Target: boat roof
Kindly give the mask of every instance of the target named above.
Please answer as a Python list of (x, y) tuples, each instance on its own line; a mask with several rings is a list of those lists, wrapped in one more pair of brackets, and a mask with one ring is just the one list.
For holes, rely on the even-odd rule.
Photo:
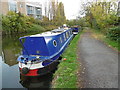
[[(61, 34), (62, 32), (66, 31), (66, 29), (63, 29), (63, 28), (62, 29), (55, 29), (51, 31), (45, 32), (40, 34), (31, 35), (30, 37), (54, 36), (55, 35)], [(67, 30), (68, 30), (68, 29)]]

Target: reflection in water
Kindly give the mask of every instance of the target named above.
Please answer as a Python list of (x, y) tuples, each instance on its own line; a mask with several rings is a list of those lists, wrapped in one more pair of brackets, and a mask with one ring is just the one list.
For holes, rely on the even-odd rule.
[[(20, 54), (21, 54), (22, 46), (19, 41), (19, 37), (24, 36), (26, 36), (23, 34), (19, 34), (21, 35), (17, 35), (11, 36), (12, 35), (4, 36), (2, 38), (2, 55), (4, 59), (4, 63), (8, 64), (10, 66), (17, 64), (17, 59)], [(27, 34), (28, 35), (35, 34), (37, 33), (31, 33)]]
[(20, 42), (19, 44), (18, 36), (12, 36), (14, 37), (10, 36), (5, 36), (7, 37), (3, 37), (2, 40), (2, 50), (3, 54), (2, 52), (4, 59), (4, 63), (9, 64), (7, 65), (12, 66), (16, 64), (17, 64), (17, 60), (16, 60), (19, 55), (20, 55), (21, 47)]
[(28, 77), (20, 75), (20, 83), (21, 83), (23, 87), (28, 88), (50, 88), (51, 87), (51, 83), (53, 75), (54, 74), (50, 73), (49, 74), (42, 76), (32, 77)]
[(0, 63), (2, 63), (2, 88), (22, 88), (22, 85), (19, 84), (19, 73), (18, 69), (17, 60), (16, 60), (18, 56), (19, 54), (20, 56), (21, 46), (18, 39), (20, 37), (18, 36), (3, 36), (2, 39), (2, 60), (4, 60)]

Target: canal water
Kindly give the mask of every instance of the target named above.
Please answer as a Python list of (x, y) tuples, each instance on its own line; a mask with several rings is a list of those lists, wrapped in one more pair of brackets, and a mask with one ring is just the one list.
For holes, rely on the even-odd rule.
[(30, 88), (49, 88), (51, 87), (51, 83), (53, 75), (54, 74), (48, 74), (44, 76), (34, 77), (28, 77), (22, 76), (20, 75), (18, 65), (17, 58), (21, 53), (22, 47), (20, 43), (19, 42), (19, 37), (21, 36), (25, 36), (23, 35), (17, 35), (15, 36), (3, 36), (2, 39), (2, 57), (0, 57), (0, 64), (2, 64), (2, 72), (1, 71), (0, 73), (2, 73), (2, 84), (2, 88), (27, 88), (25, 89)]

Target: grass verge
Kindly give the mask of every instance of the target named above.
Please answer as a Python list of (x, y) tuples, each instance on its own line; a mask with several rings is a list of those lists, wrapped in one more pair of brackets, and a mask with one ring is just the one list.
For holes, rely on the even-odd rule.
[(74, 37), (74, 38), (71, 42), (70, 44), (65, 51), (62, 56), (62, 58), (66, 58), (66, 60), (62, 60), (58, 67), (58, 70), (55, 72), (54, 77), (52, 84), (52, 88), (76, 88), (77, 86), (77, 74), (76, 74), (78, 70), (78, 66), (77, 55), (77, 46), (79, 38), (81, 34), (80, 32), (78, 35)]
[(118, 41), (113, 41), (108, 38), (102, 33), (98, 31), (94, 30), (92, 30), (93, 34), (93, 38), (94, 36), (95, 38), (100, 40), (104, 42), (110, 47), (114, 48), (115, 50), (120, 51), (120, 47), (119, 49), (120, 43), (116, 42)]

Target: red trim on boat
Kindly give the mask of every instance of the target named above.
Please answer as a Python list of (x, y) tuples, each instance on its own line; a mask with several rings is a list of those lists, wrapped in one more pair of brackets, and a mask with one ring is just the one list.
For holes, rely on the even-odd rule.
[(22, 74), (22, 71), (21, 73), (22, 68), (18, 68), (20, 69), (20, 73), (25, 76), (38, 76), (37, 72), (38, 70), (39, 69), (28, 70), (30, 71), (26, 74)]

